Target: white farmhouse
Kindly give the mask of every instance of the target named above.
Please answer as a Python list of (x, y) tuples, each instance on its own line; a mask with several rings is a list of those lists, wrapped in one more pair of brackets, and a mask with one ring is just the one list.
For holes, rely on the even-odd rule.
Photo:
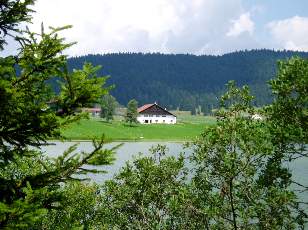
[(162, 123), (169, 124), (176, 124), (176, 116), (160, 106), (155, 103), (153, 104), (148, 104), (141, 106), (143, 107), (138, 108), (138, 115), (137, 119), (139, 123), (144, 124), (148, 124), (159, 123), (164, 124)]

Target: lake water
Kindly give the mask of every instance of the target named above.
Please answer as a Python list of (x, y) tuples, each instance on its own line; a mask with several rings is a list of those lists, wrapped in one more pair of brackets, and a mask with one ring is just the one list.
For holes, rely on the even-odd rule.
[[(169, 155), (179, 155), (180, 152), (184, 152), (188, 156), (192, 151), (188, 149), (183, 150), (183, 143), (161, 142), (124, 142), (123, 145), (118, 148), (116, 152), (116, 159), (114, 164), (107, 166), (99, 167), (107, 172), (106, 174), (90, 174), (89, 177), (96, 182), (101, 183), (108, 179), (111, 179), (114, 174), (118, 172), (124, 166), (126, 161), (132, 160), (134, 156), (137, 156), (140, 152), (145, 155), (149, 155), (149, 147), (159, 144), (163, 144), (167, 146), (169, 150)], [(304, 185), (308, 185), (308, 158), (302, 158), (292, 163), (289, 167), (293, 172), (294, 180)], [(44, 151), (50, 156), (56, 156), (62, 153), (70, 146), (78, 142), (51, 142), (55, 144), (53, 145), (45, 146), (41, 149)], [(91, 142), (80, 142), (76, 151), (83, 151), (90, 152), (93, 148), (93, 147)], [(308, 203), (308, 191), (298, 194), (301, 199)], [(110, 143), (105, 146), (105, 148), (110, 148), (120, 143)]]
[[(134, 156), (138, 156), (138, 154), (142, 153), (145, 155), (149, 155), (149, 149), (153, 146), (159, 144), (163, 144), (167, 146), (169, 151), (168, 155), (177, 155), (181, 152), (184, 152), (183, 147), (182, 148), (183, 143), (176, 143), (168, 142), (164, 143), (158, 142), (123, 142), (123, 145), (118, 148), (115, 155), (116, 159), (112, 165), (104, 166), (99, 167), (99, 169), (103, 169), (107, 172), (104, 174), (89, 174), (89, 177), (96, 182), (101, 183), (108, 179), (111, 179), (114, 174), (118, 172), (124, 166), (127, 161), (132, 160)], [(50, 156), (54, 157), (63, 153), (69, 147), (77, 143), (79, 144), (76, 151), (80, 152), (82, 151), (89, 152), (93, 150), (93, 146), (91, 142), (60, 142), (56, 141), (51, 145), (41, 147), (43, 151)], [(107, 149), (111, 148), (119, 144), (119, 142), (115, 143), (111, 143), (104, 146)], [(191, 151), (185, 148), (185, 152), (188, 156), (191, 152)]]

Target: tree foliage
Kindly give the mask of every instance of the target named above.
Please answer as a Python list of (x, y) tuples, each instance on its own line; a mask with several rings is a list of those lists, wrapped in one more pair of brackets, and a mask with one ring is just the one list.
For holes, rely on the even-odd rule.
[(282, 136), (279, 133), (283, 132), (289, 136), (281, 137), (286, 139), (284, 140), (280, 139), (276, 140), (291, 143), (308, 143), (308, 119), (307, 121), (308, 112), (308, 60), (297, 57), (294, 57), (286, 61), (278, 61), (278, 70), (277, 78), (271, 80), (270, 85), (275, 98), (273, 104), (266, 108), (269, 115), (269, 119), (276, 128), (276, 133), (275, 137), (279, 138)]
[[(297, 198), (294, 192), (290, 187), (291, 182), (290, 177), (285, 177), (285, 180), (280, 180), (272, 184), (267, 184), (263, 183), (264, 176), (268, 176), (266, 170), (268, 162), (275, 152), (276, 144), (271, 141), (272, 134), (266, 120), (256, 120), (251, 117), (258, 112), (251, 105), (252, 98), (249, 94), (248, 88), (244, 87), (241, 89), (235, 87), (233, 82), (228, 85), (229, 88), (228, 92), (222, 96), (222, 109), (218, 111), (218, 122), (216, 127), (207, 128), (200, 138), (194, 144), (195, 149), (192, 160), (196, 166), (195, 173), (193, 180), (193, 189), (196, 195), (195, 203), (196, 207), (204, 212), (204, 218), (208, 229), (218, 229), (222, 228), (233, 229), (293, 229), (298, 225), (297, 221), (299, 217), (296, 213)], [(287, 169), (280, 165), (285, 171)]]
[[(274, 96), (274, 102), (269, 106), (265, 108), (268, 122), (271, 132), (271, 140), (275, 145), (275, 149), (273, 155), (268, 159), (267, 166), (264, 172), (263, 183), (267, 185), (282, 183), (286, 181), (291, 182), (293, 187), (294, 188), (304, 193), (308, 191), (308, 184), (304, 185), (295, 180), (291, 177), (291, 173), (285, 166), (291, 163), (300, 160), (304, 157), (307, 157), (308, 130), (308, 84), (308, 60), (297, 57), (294, 57), (286, 61), (282, 61), (278, 62), (278, 70), (277, 78), (271, 80), (270, 83)], [(307, 210), (308, 206), (307, 200), (303, 200), (299, 202), (299, 212), (307, 219), (307, 212), (306, 214), (301, 210)]]
[(115, 112), (115, 109), (117, 105), (117, 102), (115, 98), (111, 95), (104, 95), (101, 100), (100, 104), (101, 108), (101, 112), (100, 116), (103, 118), (105, 118), (107, 122), (111, 120), (113, 120), (113, 116)]
[(150, 150), (151, 156), (139, 156), (131, 163), (129, 163), (117, 174), (113, 180), (106, 182), (103, 188), (100, 218), (109, 229), (190, 229), (190, 224), (194, 222), (190, 218), (190, 210), (185, 209), (189, 206), (188, 199), (188, 190), (185, 184), (187, 169), (184, 168), (184, 156), (182, 155), (177, 158), (173, 156), (166, 156), (167, 152), (167, 148), (161, 145), (157, 145)]
[(93, 184), (87, 183), (70, 182), (64, 187), (60, 190), (63, 195), (63, 205), (61, 209), (52, 209), (42, 217), (37, 225), (32, 229), (44, 229), (48, 230), (61, 229), (103, 229), (102, 221), (98, 217), (98, 206), (102, 203), (99, 195), (100, 189), (97, 185)]
[(13, 36), (20, 32), (20, 30), (17, 26), (22, 22), (30, 22), (32, 17), (28, 14), (32, 12), (33, 12), (30, 7), (30, 6), (34, 4), (34, 0), (14, 1), (16, 0), (2, 0), (0, 3), (0, 50), (3, 50), (3, 45), (6, 44), (5, 37), (9, 35), (9, 36)]
[[(86, 63), (83, 69), (71, 72), (67, 71), (66, 56), (62, 54), (64, 50), (72, 45), (59, 36), (58, 32), (70, 27), (50, 28), (47, 33), (42, 25), (41, 33), (34, 33), (27, 30), (20, 33), (14, 37), (20, 42), (20, 49), (17, 55), (0, 58), (0, 188), (0, 228), (24, 229), (33, 226), (51, 209), (61, 209), (65, 197), (61, 189), (69, 181), (82, 180), (78, 175), (83, 175), (89, 172), (96, 173), (97, 169), (89, 169), (83, 165), (96, 165), (109, 164), (113, 158), (112, 150), (101, 149), (105, 142), (103, 140), (93, 142), (93, 151), (89, 153), (76, 153), (76, 146), (73, 146), (57, 157), (53, 158), (44, 155), (40, 148), (50, 138), (61, 138), (59, 130), (61, 126), (79, 118), (78, 110), (82, 107), (98, 101), (100, 97), (108, 92), (108, 88), (104, 87), (106, 78), (95, 76), (98, 68)], [(31, 20), (29, 7), (34, 1), (14, 1), (8, 0), (0, 2), (1, 18), (0, 29), (5, 35), (12, 31), (16, 31), (18, 23)], [(45, 82), (56, 77), (61, 80), (62, 90), (60, 95), (54, 95)]]
[(137, 119), (138, 113), (137, 111), (138, 107), (138, 102), (134, 99), (133, 99), (129, 101), (127, 105), (127, 110), (125, 116), (125, 122), (128, 122), (131, 126), (132, 124), (133, 123), (137, 123)]

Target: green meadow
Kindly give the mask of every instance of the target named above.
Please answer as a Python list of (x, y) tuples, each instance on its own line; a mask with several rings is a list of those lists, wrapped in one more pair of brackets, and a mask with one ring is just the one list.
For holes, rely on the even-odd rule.
[(67, 138), (71, 140), (88, 140), (102, 137), (103, 134), (109, 140), (115, 141), (118, 140), (139, 141), (148, 140), (155, 141), (153, 140), (176, 141), (188, 141), (193, 139), (197, 136), (200, 135), (206, 126), (213, 125), (215, 124), (215, 118), (211, 117), (199, 116), (184, 115), (177, 118), (177, 124), (173, 125), (161, 124), (155, 124), (143, 125), (139, 124), (131, 126), (123, 122), (118, 118), (109, 123), (101, 119), (97, 118), (84, 119), (77, 123), (72, 124), (62, 130), (62, 134)]

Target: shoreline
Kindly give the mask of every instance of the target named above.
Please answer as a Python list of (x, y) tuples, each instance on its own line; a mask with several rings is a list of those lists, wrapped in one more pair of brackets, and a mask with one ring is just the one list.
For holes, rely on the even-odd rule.
[[(118, 139), (113, 139), (115, 140), (110, 139), (106, 139), (106, 143), (123, 142), (160, 142), (180, 143), (192, 142), (194, 140), (184, 140), (166, 139), (122, 139), (124, 140)], [(47, 141), (50, 142), (91, 142), (94, 140), (92, 139), (66, 139), (62, 140), (56, 139), (51, 139)], [(96, 138), (95, 140), (97, 140)]]

